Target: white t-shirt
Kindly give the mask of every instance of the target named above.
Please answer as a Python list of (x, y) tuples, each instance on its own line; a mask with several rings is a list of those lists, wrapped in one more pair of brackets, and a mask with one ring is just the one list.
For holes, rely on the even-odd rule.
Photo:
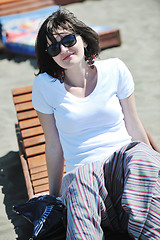
[(128, 69), (122, 61), (116, 58), (100, 61), (96, 61), (95, 65), (97, 69), (98, 78), (96, 87), (90, 95), (84, 98), (79, 98), (66, 91), (64, 84), (62, 84), (56, 79), (50, 76), (46, 73), (40, 74), (35, 80), (33, 85), (32, 98), (33, 105), (35, 109), (43, 113), (50, 114), (54, 114), (58, 131), (66, 162), (66, 171), (68, 172), (80, 165), (95, 161), (102, 161), (116, 150), (131, 141), (131, 137), (128, 135), (123, 118), (124, 118), (119, 100), (126, 98), (132, 94), (134, 90), (134, 83), (131, 75)]

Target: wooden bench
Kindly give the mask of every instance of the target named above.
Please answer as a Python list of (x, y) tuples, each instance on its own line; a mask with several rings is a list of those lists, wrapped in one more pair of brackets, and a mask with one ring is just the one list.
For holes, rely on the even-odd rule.
[[(17, 115), (18, 123), (15, 124), (16, 129), (16, 133), (19, 147), (19, 152), (23, 170), (29, 199), (37, 195), (42, 194), (47, 194), (49, 190), (47, 169), (46, 165), (45, 152), (45, 143), (44, 134), (41, 126), (36, 112), (33, 107), (32, 102), (32, 86), (23, 87), (12, 89), (13, 100), (15, 105)], [(158, 151), (159, 151), (157, 147), (151, 138), (148, 133), (149, 139), (153, 148)], [(64, 172), (65, 175), (65, 169)]]
[(31, 86), (27, 87), (14, 89), (12, 91), (13, 96), (13, 100), (15, 105), (17, 115), (18, 123), (16, 123), (16, 131), (19, 148), (19, 152), (27, 188), (29, 199), (35, 195), (44, 193), (44, 192), (48, 193), (49, 189), (48, 183), (48, 179), (46, 163), (45, 154), (45, 145), (44, 134), (37, 115), (35, 110), (33, 109), (32, 102), (32, 87)]

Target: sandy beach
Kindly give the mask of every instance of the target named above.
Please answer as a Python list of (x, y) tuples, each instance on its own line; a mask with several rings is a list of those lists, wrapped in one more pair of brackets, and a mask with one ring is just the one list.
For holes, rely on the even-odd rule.
[[(120, 0), (87, 0), (83, 2), (64, 6), (73, 12), (76, 16), (89, 25), (95, 25), (114, 26), (120, 30), (122, 45), (118, 47), (103, 50), (100, 55), (100, 59), (104, 59), (112, 57), (117, 57), (124, 61), (132, 73), (135, 83), (135, 92), (137, 108), (140, 118), (144, 126), (153, 139), (156, 144), (160, 149), (160, 30), (160, 0)], [(24, 86), (32, 85), (34, 78), (34, 74), (36, 71), (36, 60), (32, 58), (11, 55), (0, 52), (0, 56), (0, 146), (0, 235), (0, 240), (27, 240), (31, 236), (32, 228), (31, 224), (21, 217), (12, 212), (12, 206), (27, 200), (27, 195), (24, 178), (19, 157), (18, 148), (14, 125), (17, 121), (16, 114), (12, 99), (11, 89)]]

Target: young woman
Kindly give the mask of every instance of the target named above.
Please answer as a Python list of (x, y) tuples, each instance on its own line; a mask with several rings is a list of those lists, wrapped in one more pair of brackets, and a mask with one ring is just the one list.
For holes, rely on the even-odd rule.
[[(128, 231), (132, 239), (159, 239), (160, 235), (160, 185), (159, 181), (160, 163), (160, 155), (151, 149), (147, 136), (137, 114), (134, 96), (134, 84), (131, 74), (123, 62), (117, 58), (94, 62), (94, 58), (99, 55), (99, 42), (97, 33), (80, 21), (69, 11), (60, 9), (47, 18), (40, 28), (36, 43), (36, 51), (39, 71), (33, 85), (33, 105), (36, 110), (45, 135), (45, 147), (48, 172), (50, 193), (57, 196), (61, 195), (67, 207), (67, 239), (96, 240), (104, 238), (103, 228), (115, 231)], [(63, 178), (64, 164), (65, 159), (67, 173)]]

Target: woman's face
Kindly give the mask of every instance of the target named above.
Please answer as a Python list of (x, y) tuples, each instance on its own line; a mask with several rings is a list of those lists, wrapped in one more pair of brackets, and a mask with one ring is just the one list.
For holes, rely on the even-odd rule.
[[(60, 53), (56, 56), (52, 57), (55, 62), (61, 67), (66, 70), (71, 68), (75, 66), (76, 64), (80, 64), (83, 61), (85, 61), (84, 50), (87, 46), (87, 44), (85, 43), (80, 35), (75, 35), (77, 41), (76, 41), (75, 45), (74, 45), (70, 47), (66, 47), (62, 44), (60, 44)], [(65, 37), (68, 35), (72, 34), (74, 33), (70, 30), (60, 29), (58, 30), (57, 30), (55, 34), (53, 34), (57, 42), (59, 42)], [(52, 43), (47, 37), (48, 46), (50, 46)]]

